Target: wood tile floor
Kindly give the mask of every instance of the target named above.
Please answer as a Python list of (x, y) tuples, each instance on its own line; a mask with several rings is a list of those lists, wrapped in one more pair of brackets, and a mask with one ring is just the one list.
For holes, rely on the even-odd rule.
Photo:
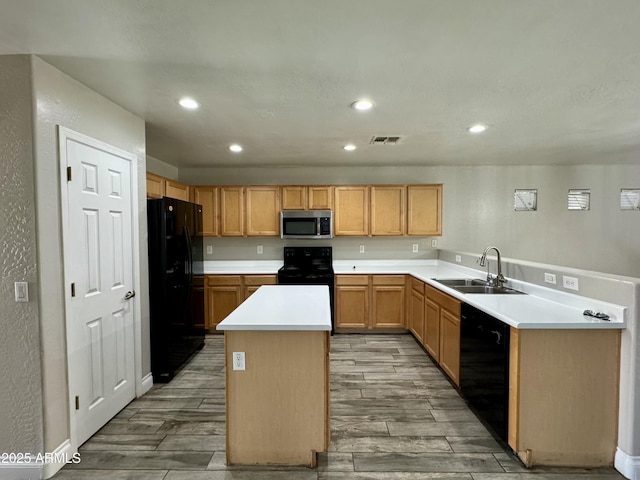
[(156, 386), (143, 397), (133, 402), (81, 447), (81, 464), (65, 466), (54, 478), (58, 480), (320, 480), (400, 480), (437, 479), (460, 480), (625, 480), (612, 468), (584, 469), (548, 468), (526, 469), (509, 453), (502, 449), (465, 405), (461, 398), (410, 335), (337, 335), (332, 338), (331, 369), (331, 443), (329, 453), (319, 455), (318, 469), (299, 468), (225, 467), (224, 380), (223, 337), (207, 336), (206, 346), (169, 384)]

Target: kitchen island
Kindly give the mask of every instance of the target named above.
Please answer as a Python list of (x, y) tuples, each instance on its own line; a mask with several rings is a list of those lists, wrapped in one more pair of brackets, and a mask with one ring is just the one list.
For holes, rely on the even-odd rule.
[(328, 286), (267, 285), (261, 287), (217, 326), (225, 335), (226, 399), (226, 453), (228, 465), (241, 464), (304, 465), (316, 467), (316, 453), (327, 451), (330, 439), (329, 416), (329, 354), (331, 321)]

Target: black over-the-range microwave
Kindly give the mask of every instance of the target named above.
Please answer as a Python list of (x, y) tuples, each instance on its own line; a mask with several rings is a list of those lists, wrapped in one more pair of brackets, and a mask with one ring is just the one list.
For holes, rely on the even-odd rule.
[(332, 214), (332, 210), (283, 210), (280, 215), (281, 221), (281, 238), (290, 239), (328, 239), (333, 237)]

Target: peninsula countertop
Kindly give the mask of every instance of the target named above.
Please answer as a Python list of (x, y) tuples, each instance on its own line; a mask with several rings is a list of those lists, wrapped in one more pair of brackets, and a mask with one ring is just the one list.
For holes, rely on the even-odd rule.
[(261, 287), (221, 322), (217, 325), (216, 330), (270, 330), (331, 331), (331, 316), (328, 286), (314, 285), (266, 285)]

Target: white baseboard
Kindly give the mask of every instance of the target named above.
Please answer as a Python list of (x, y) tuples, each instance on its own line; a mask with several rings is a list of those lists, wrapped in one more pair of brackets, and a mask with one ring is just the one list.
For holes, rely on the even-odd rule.
[(35, 454), (19, 463), (11, 464), (0, 464), (0, 478), (4, 480), (35, 480), (48, 479), (54, 476), (66, 463), (72, 459), (71, 444), (68, 438), (52, 452), (43, 454)]
[(153, 379), (152, 374), (151, 372), (141, 379), (141, 390), (139, 395), (137, 396), (141, 396), (148, 392), (152, 387), (153, 385)]
[(640, 456), (631, 456), (627, 454), (619, 448), (617, 448), (614, 465), (617, 470), (628, 479), (633, 480), (640, 480)]

